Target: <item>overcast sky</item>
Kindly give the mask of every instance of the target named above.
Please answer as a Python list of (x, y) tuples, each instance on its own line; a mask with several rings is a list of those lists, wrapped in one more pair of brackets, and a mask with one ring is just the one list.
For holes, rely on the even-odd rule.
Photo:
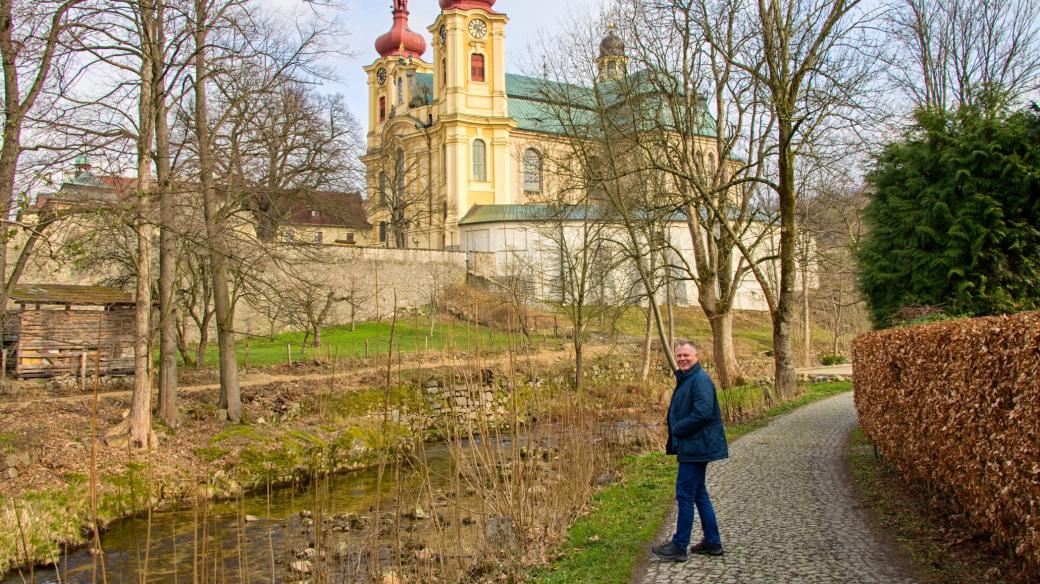
[[(332, 64), (338, 78), (322, 87), (325, 93), (343, 93), (351, 111), (357, 116), (364, 127), (367, 123), (367, 95), (365, 75), (361, 68), (372, 63), (378, 56), (374, 48), (375, 39), (390, 29), (392, 23), (391, 0), (341, 0), (344, 8), (339, 14), (339, 19), (348, 36), (343, 39), (344, 46), (353, 56), (332, 59)], [(523, 72), (527, 50), (542, 33), (552, 35), (562, 29), (569, 17), (597, 9), (602, 0), (499, 0), (493, 8), (511, 17), (506, 29), (507, 69), (511, 72)], [(438, 0), (410, 0), (410, 29), (423, 35), (428, 45), (424, 58), (428, 61), (432, 59), (431, 38), (426, 28), (433, 23), (440, 10)], [(275, 0), (279, 4), (285, 5), (285, 0)]]

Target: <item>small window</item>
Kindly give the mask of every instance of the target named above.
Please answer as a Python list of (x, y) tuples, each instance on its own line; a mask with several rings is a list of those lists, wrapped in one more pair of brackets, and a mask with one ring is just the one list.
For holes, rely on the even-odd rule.
[(387, 225), (385, 221), (380, 221), (378, 228), (378, 239), (380, 243), (385, 243), (387, 239)]
[(485, 80), (485, 58), (483, 54), (476, 53), (471, 56), (471, 81), (484, 82)]
[(349, 244), (355, 244), (355, 234), (352, 232), (348, 232), (346, 235), (346, 243)]
[(404, 100), (404, 82), (403, 77), (398, 77), (396, 82), (397, 100), (397, 104), (402, 104)]
[(472, 180), (479, 182), (485, 182), (488, 180), (487, 175), (486, 147), (485, 141), (478, 139), (473, 142), (472, 149)]
[(441, 66), (441, 71), (442, 73), (441, 78), (442, 84), (442, 88), (447, 85), (447, 64), (446, 59), (442, 59)]
[(323, 232), (319, 230), (315, 232), (314, 237), (314, 243), (317, 244), (322, 244), (323, 242)]
[(317, 217), (318, 217), (319, 213), (317, 210), (312, 210), (314, 209), (310, 210), (310, 215), (312, 218)]
[(386, 118), (386, 97), (382, 95), (379, 99), (379, 121), (384, 122)]
[(287, 243), (295, 243), (295, 235), (293, 229), (287, 229), (284, 233), (284, 241)]
[(709, 175), (714, 175), (716, 171), (715, 159), (713, 154), (709, 153), (707, 156), (707, 163), (706, 167)]
[(542, 189), (542, 158), (536, 149), (531, 148), (524, 151), (523, 167), (524, 191), (528, 193), (539, 193)]

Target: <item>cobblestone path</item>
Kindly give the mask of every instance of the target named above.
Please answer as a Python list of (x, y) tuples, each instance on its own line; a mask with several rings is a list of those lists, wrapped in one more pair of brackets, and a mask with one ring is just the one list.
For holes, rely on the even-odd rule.
[[(851, 392), (805, 406), (732, 443), (728, 460), (708, 465), (708, 487), (716, 509), (726, 553), (722, 558), (691, 555), (686, 563), (661, 562), (651, 555), (638, 572), (634, 582), (650, 584), (780, 584), (899, 584), (916, 582), (901, 569), (902, 561), (872, 528), (848, 480), (845, 462), (847, 437), (857, 422)], [(671, 517), (655, 541), (665, 541), (675, 530), (674, 504)], [(695, 523), (692, 542), (701, 540), (699, 516)]]

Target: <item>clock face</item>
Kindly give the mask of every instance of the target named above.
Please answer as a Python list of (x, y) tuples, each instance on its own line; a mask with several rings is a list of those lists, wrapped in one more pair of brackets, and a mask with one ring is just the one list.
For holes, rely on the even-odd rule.
[(377, 81), (379, 85), (384, 85), (386, 81), (387, 77), (387, 72), (385, 68), (378, 68), (376, 75)]
[(439, 30), (439, 35), (440, 41), (442, 45), (446, 44), (447, 35), (447, 31), (446, 26), (442, 25)]
[(486, 37), (488, 31), (486, 22), (482, 20), (472, 20), (468, 26), (468, 31), (473, 38), (482, 39)]

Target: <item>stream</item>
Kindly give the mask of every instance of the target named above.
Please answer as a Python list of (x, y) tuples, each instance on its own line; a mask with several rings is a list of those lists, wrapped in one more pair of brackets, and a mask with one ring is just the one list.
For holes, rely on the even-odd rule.
[[(308, 574), (292, 567), (302, 561), (316, 559), (307, 549), (338, 551), (335, 563), (329, 562), (329, 582), (353, 582), (356, 578), (346, 572), (371, 565), (372, 533), (369, 525), (376, 498), (378, 469), (368, 469), (323, 478), (305, 487), (288, 487), (273, 489), (269, 498), (265, 492), (250, 494), (240, 500), (199, 503), (200, 507), (153, 513), (150, 527), (146, 516), (115, 522), (101, 537), (104, 571), (89, 547), (68, 552), (55, 566), (13, 572), (4, 577), (1, 584), (81, 584), (229, 582), (262, 583), (303, 581)], [(435, 546), (436, 533), (429, 519), (438, 509), (423, 510), (429, 497), (421, 493), (424, 477), (415, 469), (402, 464), (399, 486), (392, 466), (385, 467), (380, 522), (387, 523), (386, 514), (395, 512), (394, 496), (401, 493), (401, 514), (421, 515), (402, 522), (402, 529), (419, 534), (425, 545)], [(451, 493), (452, 456), (447, 444), (428, 445), (425, 454), (429, 476), (429, 487), (435, 493)], [(377, 547), (381, 565), (394, 566), (398, 558), (393, 546), (383, 543)], [(470, 541), (478, 537), (477, 523), (462, 509), (464, 529)], [(455, 513), (455, 504), (442, 496), (440, 509), (445, 517)], [(315, 547), (315, 519), (324, 524), (320, 536), (326, 540)], [(460, 507), (477, 506), (472, 496), (459, 498)]]

